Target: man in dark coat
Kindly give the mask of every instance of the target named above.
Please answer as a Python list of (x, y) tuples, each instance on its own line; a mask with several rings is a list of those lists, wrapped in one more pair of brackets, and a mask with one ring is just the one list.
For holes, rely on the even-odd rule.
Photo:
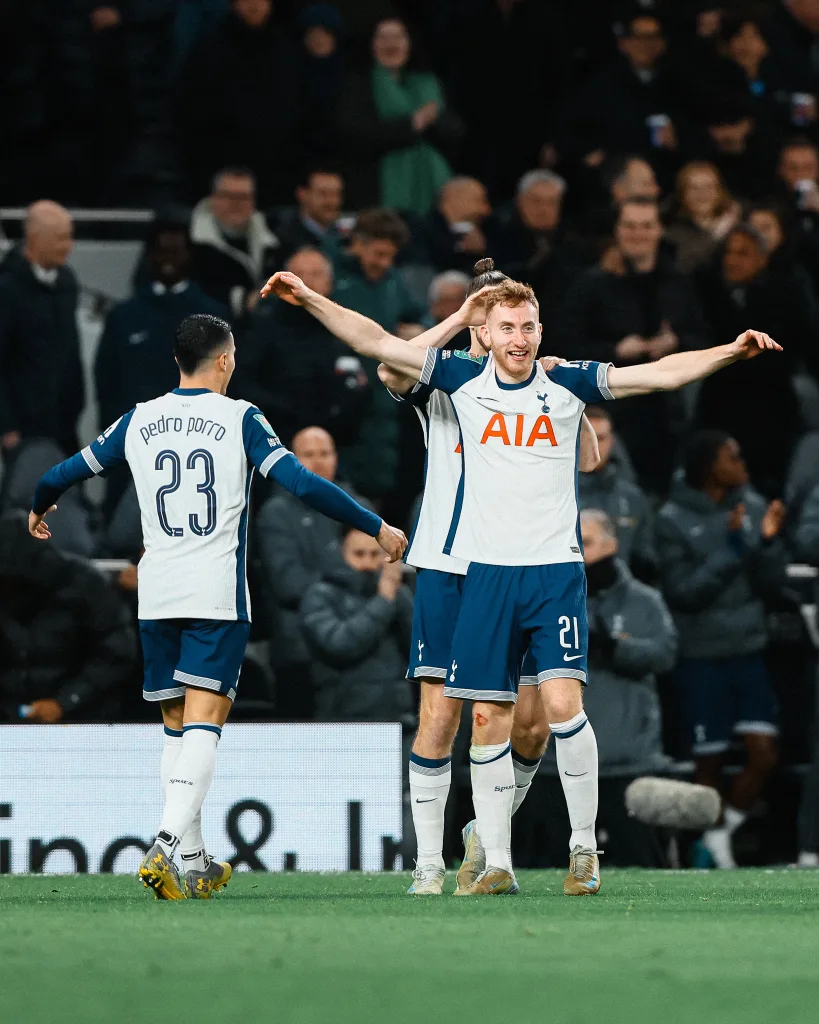
[(29, 536), (25, 516), (16, 512), (0, 521), (0, 720), (54, 723), (65, 719), (98, 720), (102, 713), (101, 702), (120, 699), (115, 692), (130, 678), (136, 666), (136, 639), (129, 612), (109, 583), (86, 562), (60, 553), (55, 547), (38, 543)]
[(67, 210), (55, 203), (43, 200), (32, 205), (27, 213), (23, 246), (11, 250), (0, 265), (0, 441), (4, 458), (10, 458), (21, 441), (26, 438), (43, 437), (54, 440), (65, 453), (77, 450), (76, 426), (85, 398), (77, 322), (78, 285), (73, 271), (65, 265), (72, 248), (72, 222)]

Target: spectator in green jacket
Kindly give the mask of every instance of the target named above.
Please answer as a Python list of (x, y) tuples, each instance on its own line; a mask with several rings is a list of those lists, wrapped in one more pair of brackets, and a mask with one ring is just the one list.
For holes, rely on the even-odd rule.
[[(347, 253), (338, 257), (335, 268), (335, 285), (332, 297), (341, 304), (371, 318), (389, 331), (403, 337), (410, 337), (422, 331), (420, 323), (425, 311), (410, 295), (394, 265), (398, 252), (409, 241), (409, 232), (402, 219), (391, 210), (371, 209), (360, 213), (353, 231)], [(346, 475), (360, 492), (371, 498), (379, 498), (394, 488), (398, 458), (397, 406), (377, 378), (377, 360), (361, 359), (364, 369), (373, 390), (373, 400), (370, 413), (365, 417), (357, 443), (341, 449), (341, 463)]]
[(745, 767), (734, 779), (726, 795), (722, 823), (702, 836), (705, 849), (717, 867), (735, 867), (730, 839), (755, 803), (777, 762), (777, 703), (762, 655), (768, 640), (763, 596), (782, 595), (786, 584), (787, 551), (779, 536), (786, 512), (781, 502), (766, 503), (749, 485), (748, 473), (737, 441), (721, 431), (700, 431), (692, 436), (682, 452), (683, 479), (674, 481), (670, 499), (658, 513), (655, 529), (660, 584), (679, 631), (681, 659), (674, 673), (675, 688), (689, 734), (696, 767), (695, 781), (721, 790), (723, 758), (735, 733), (743, 739), (747, 756)]

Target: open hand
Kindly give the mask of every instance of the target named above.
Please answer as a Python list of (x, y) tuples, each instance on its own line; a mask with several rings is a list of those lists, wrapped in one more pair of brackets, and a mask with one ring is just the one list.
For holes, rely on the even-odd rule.
[(561, 357), (551, 356), (543, 356), (538, 361), (545, 372), (548, 372), (557, 366), (566, 363), (567, 361)]
[(743, 334), (739, 335), (729, 347), (737, 360), (747, 360), (758, 356), (766, 351), (783, 351), (782, 347), (766, 334), (762, 332), (747, 329)]
[(406, 537), (402, 531), (389, 525), (382, 519), (382, 526), (376, 538), (377, 542), (387, 554), (387, 562), (398, 562), (402, 557), (407, 545), (407, 541)]
[(56, 505), (53, 505), (42, 515), (32, 512), (29, 513), (29, 520), (28, 524), (29, 532), (32, 536), (39, 540), (47, 540), (51, 538), (51, 533), (45, 521), (45, 515), (58, 509)]
[(261, 298), (267, 298), (271, 293), (275, 293), (278, 297), (293, 305), (304, 305), (313, 293), (297, 275), (286, 271), (280, 271), (271, 276), (260, 291)]
[(760, 527), (761, 536), (765, 540), (772, 540), (778, 535), (784, 523), (786, 515), (786, 508), (782, 501), (776, 499), (770, 503), (762, 519)]
[(464, 327), (476, 327), (484, 325), (486, 321), (486, 312), (485, 303), (487, 295), (497, 286), (487, 285), (466, 298), (459, 311)]

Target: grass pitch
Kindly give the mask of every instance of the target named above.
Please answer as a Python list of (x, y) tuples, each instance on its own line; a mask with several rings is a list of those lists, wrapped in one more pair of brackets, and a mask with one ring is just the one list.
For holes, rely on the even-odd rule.
[(228, 890), (208, 902), (158, 903), (131, 878), (107, 876), (0, 876), (0, 1020), (9, 1024), (135, 1024), (145, 1022), (331, 1024), (508, 1024), (638, 1024), (649, 1021), (661, 1024), (784, 1024), (819, 1021), (819, 873), (747, 870), (730, 873), (670, 873), (604, 869), (601, 895), (593, 898), (563, 898), (561, 872), (522, 872), (520, 897), (467, 899), (407, 897), (408, 875), (236, 875)]

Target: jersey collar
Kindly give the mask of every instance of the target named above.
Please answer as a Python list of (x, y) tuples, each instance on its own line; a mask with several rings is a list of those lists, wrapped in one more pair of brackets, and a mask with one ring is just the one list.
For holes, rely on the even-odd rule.
[(505, 383), (500, 380), (497, 375), (497, 370), (495, 373), (496, 383), (498, 387), (504, 390), (515, 390), (527, 387), (535, 379), (537, 371), (537, 362), (534, 363), (530, 376), (525, 381), (517, 383)]
[(171, 392), (176, 395), (191, 396), (213, 393), (210, 389), (204, 388), (176, 388)]

